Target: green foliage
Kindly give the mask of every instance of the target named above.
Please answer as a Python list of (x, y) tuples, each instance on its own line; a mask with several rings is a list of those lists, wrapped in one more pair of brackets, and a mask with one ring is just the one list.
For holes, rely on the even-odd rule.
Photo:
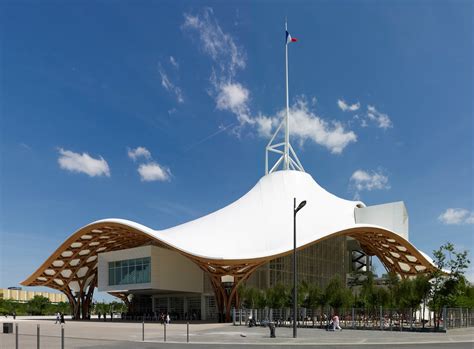
[[(430, 294), (429, 306), (437, 313), (439, 319), (443, 306), (452, 307), (456, 306), (458, 300), (463, 299), (463, 291), (466, 292), (464, 274), (470, 263), (467, 257), (467, 251), (459, 252), (456, 251), (453, 244), (448, 242), (440, 247), (438, 250), (433, 251), (434, 258), (434, 262), (438, 269), (432, 272), (431, 277), (432, 288)], [(445, 273), (443, 270), (449, 271)]]
[(47, 313), (47, 309), (49, 308), (51, 304), (50, 300), (46, 297), (37, 295), (27, 302), (27, 306), (28, 312), (32, 315), (44, 315)]
[(353, 300), (353, 296), (351, 290), (346, 287), (338, 276), (334, 276), (329, 282), (325, 290), (325, 294), (328, 304), (337, 312), (340, 308), (344, 307), (348, 307), (352, 305)]
[[(48, 299), (44, 297), (40, 296), (36, 296), (36, 297), (28, 302), (24, 303), (11, 300), (6, 300), (0, 299), (0, 315), (11, 315), (14, 313), (19, 316), (26, 315), (55, 315), (58, 311), (68, 315), (70, 311), (69, 302), (64, 302), (56, 304), (50, 303)], [(35, 298), (37, 297), (42, 297), (40, 298)]]
[(289, 297), (289, 292), (288, 288), (281, 284), (278, 284), (273, 287), (266, 290), (266, 297), (268, 306), (273, 309), (280, 309), (285, 307), (287, 303), (287, 301)]
[[(429, 275), (419, 275), (414, 278), (401, 279), (397, 274), (392, 273), (388, 274), (386, 286), (376, 285), (372, 272), (355, 274), (356, 284), (361, 285), (357, 292), (350, 290), (337, 275), (331, 279), (324, 290), (314, 284), (303, 281), (298, 285), (298, 306), (313, 310), (313, 315), (318, 307), (322, 315), (325, 307), (329, 305), (337, 312), (342, 308), (355, 307), (364, 308), (370, 312), (378, 312), (379, 307), (397, 309), (399, 313), (406, 314), (410, 308), (413, 312), (427, 304), (433, 309), (439, 311), (443, 306), (458, 307), (474, 307), (474, 286), (468, 283), (463, 275), (470, 262), (467, 258), (467, 252), (456, 252), (452, 244), (447, 243), (434, 252), (435, 262), (439, 269), (450, 270), (449, 275), (439, 270)], [(293, 304), (293, 287), (278, 284), (264, 291), (251, 287), (247, 287), (242, 284), (238, 289), (239, 300), (244, 307), (254, 309), (268, 307), (274, 309), (291, 308)]]
[(109, 303), (105, 302), (98, 302), (94, 303), (92, 308), (91, 311), (92, 313), (97, 315), (99, 313), (103, 314), (118, 313), (127, 312), (127, 307), (125, 303), (116, 301), (113, 301)]
[(242, 304), (245, 308), (254, 309), (257, 307), (257, 298), (259, 297), (258, 293), (261, 291), (253, 287), (246, 287), (241, 289), (241, 293), (240, 295)]
[(313, 284), (308, 284), (307, 286), (306, 297), (303, 302), (303, 306), (310, 309), (315, 309), (323, 303), (322, 305), (324, 306), (326, 302), (326, 298), (324, 293), (317, 285)]
[(474, 308), (474, 285), (471, 284), (464, 279), (463, 279), (460, 285), (459, 284), (460, 294), (456, 297), (455, 302), (455, 306), (457, 307), (468, 308)]

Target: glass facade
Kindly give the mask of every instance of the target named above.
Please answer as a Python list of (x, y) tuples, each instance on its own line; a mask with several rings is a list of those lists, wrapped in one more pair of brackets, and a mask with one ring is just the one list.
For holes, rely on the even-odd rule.
[(108, 279), (109, 286), (117, 285), (136, 284), (149, 283), (151, 280), (151, 257), (144, 257), (146, 258), (141, 258), (118, 261), (109, 262), (108, 265), (109, 278)]
[[(350, 272), (349, 267), (346, 237), (334, 237), (317, 243), (297, 252), (297, 267), (298, 281), (304, 281), (317, 284), (320, 287), (325, 287), (331, 278), (338, 275), (344, 284), (346, 279), (346, 274)], [(258, 268), (249, 278), (247, 285), (263, 289), (273, 286), (277, 284), (292, 285), (293, 279), (293, 254), (282, 257), (279, 257)]]

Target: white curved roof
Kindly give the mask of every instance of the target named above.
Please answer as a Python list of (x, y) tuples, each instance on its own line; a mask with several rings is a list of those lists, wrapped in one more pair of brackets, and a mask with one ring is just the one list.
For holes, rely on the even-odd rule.
[(308, 203), (297, 215), (297, 248), (309, 245), (331, 236), (350, 236), (358, 240), (367, 253), (377, 255), (390, 270), (412, 275), (429, 271), (435, 267), (430, 258), (413, 246), (396, 232), (381, 226), (355, 223), (355, 208), (366, 206), (361, 202), (341, 199), (323, 189), (308, 173), (287, 170), (272, 173), (262, 177), (252, 189), (238, 200), (219, 210), (203, 217), (165, 230), (155, 230), (135, 222), (115, 218), (96, 221), (85, 226), (72, 234), (22, 285), (43, 285), (64, 290), (78, 280), (84, 279), (83, 286), (92, 282), (97, 265), (97, 253), (130, 248), (153, 242), (181, 252), (211, 272), (219, 272), (218, 265), (231, 274), (230, 266), (235, 266), (235, 273), (249, 273), (251, 269), (280, 255), (288, 254), (293, 248), (293, 204), (295, 196), (298, 204), (304, 199)]
[(233, 203), (204, 217), (164, 230), (154, 230), (134, 222), (117, 219), (108, 219), (96, 222), (114, 222), (126, 224), (152, 235), (167, 244), (179, 250), (201, 257), (213, 259), (249, 259), (280, 254), (293, 248), (293, 203), (296, 196), (297, 204), (305, 199), (308, 203), (297, 215), (297, 247), (302, 246), (336, 232), (360, 226), (355, 223), (354, 208), (364, 206), (363, 202), (344, 200), (328, 192), (318, 185), (308, 173), (297, 171), (278, 171), (262, 177), (250, 191)]

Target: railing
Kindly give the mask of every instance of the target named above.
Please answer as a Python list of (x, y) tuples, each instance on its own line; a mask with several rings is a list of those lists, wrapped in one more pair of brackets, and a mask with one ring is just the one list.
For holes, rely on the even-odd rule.
[[(439, 323), (439, 327), (435, 322), (435, 317), (432, 311), (427, 310), (423, 313), (419, 310), (407, 309), (402, 311), (394, 309), (380, 307), (371, 309), (357, 308), (341, 309), (337, 314), (342, 328), (351, 329), (381, 330), (392, 331), (430, 331), (437, 330), (444, 331), (448, 329), (467, 327), (474, 327), (474, 309), (464, 308), (444, 308)], [(276, 326), (292, 326), (292, 313), (290, 308), (280, 309), (233, 309), (233, 325), (249, 325), (250, 319), (252, 324), (265, 326), (269, 322), (275, 322)], [(318, 309), (313, 312), (311, 309), (299, 308), (298, 327), (308, 327), (332, 329), (332, 318), (335, 313), (331, 308)]]

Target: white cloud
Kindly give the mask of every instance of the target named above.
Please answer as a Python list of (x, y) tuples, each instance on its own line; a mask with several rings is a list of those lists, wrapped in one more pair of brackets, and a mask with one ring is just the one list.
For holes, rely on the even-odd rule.
[(439, 215), (438, 220), (447, 225), (474, 224), (474, 212), (461, 208), (447, 208), (446, 211)]
[(225, 83), (219, 86), (219, 91), (216, 98), (216, 105), (219, 110), (227, 110), (233, 112), (237, 117), (240, 123), (250, 123), (249, 108), (247, 104), (249, 99), (249, 91), (239, 83)]
[(194, 15), (188, 14), (184, 14), (184, 21), (182, 28), (194, 31), (198, 33), (201, 49), (212, 58), (214, 62), (218, 64), (222, 72), (226, 74), (228, 79), (235, 76), (236, 70), (245, 68), (246, 63), (244, 51), (236, 45), (234, 38), (228, 33), (224, 32), (213, 16), (213, 10), (210, 8), (205, 8), (201, 14)]
[(248, 102), (250, 93), (243, 85), (235, 81), (236, 70), (245, 68), (246, 64), (245, 53), (244, 49), (238, 46), (231, 34), (225, 32), (221, 27), (214, 17), (212, 8), (206, 8), (198, 15), (185, 14), (182, 28), (197, 33), (199, 38), (198, 42), (199, 46), (204, 53), (211, 57), (213, 64), (210, 80), (212, 87), (210, 94), (215, 100), (216, 106), (219, 110), (226, 110), (235, 114), (240, 124), (245, 124), (250, 122)]
[(140, 175), (142, 181), (169, 181), (171, 178), (171, 173), (169, 169), (155, 162), (148, 163), (139, 165), (138, 171)]
[(393, 127), (393, 124), (391, 120), (387, 114), (382, 113), (377, 110), (374, 106), (368, 105), (367, 108), (367, 118), (372, 121), (374, 121), (379, 128), (385, 129)]
[(100, 155), (98, 159), (93, 158), (89, 154), (85, 153), (81, 154), (59, 148), (59, 155), (58, 161), (60, 168), (73, 172), (84, 173), (91, 177), (100, 176), (105, 176), (110, 177), (110, 170), (107, 162)]
[[(290, 109), (290, 134), (302, 143), (308, 140), (325, 147), (332, 153), (339, 154), (344, 150), (346, 146), (353, 142), (357, 142), (357, 136), (353, 131), (347, 130), (339, 121), (327, 121), (316, 115), (309, 108), (304, 98), (299, 98), (295, 104)], [(261, 115), (257, 116), (252, 120), (259, 134), (264, 137), (268, 138), (272, 134), (273, 130), (286, 115), (286, 111), (284, 108), (273, 117), (268, 117)]]
[(149, 150), (144, 147), (139, 146), (138, 148), (132, 149), (129, 148), (127, 152), (128, 156), (133, 160), (136, 161), (137, 159), (142, 157), (146, 159), (150, 159), (151, 158), (151, 154)]
[(171, 181), (171, 172), (169, 168), (165, 166), (159, 164), (155, 161), (149, 161), (153, 159), (150, 151), (144, 147), (140, 146), (134, 149), (128, 149), (128, 157), (135, 161), (143, 158), (149, 162), (140, 164), (137, 170), (140, 175), (141, 181)]
[[(242, 84), (234, 80), (237, 71), (246, 67), (245, 51), (237, 45), (231, 34), (224, 32), (214, 17), (212, 9), (208, 8), (196, 15), (185, 14), (182, 28), (197, 33), (199, 46), (205, 54), (211, 57), (214, 64), (210, 80), (212, 88), (209, 93), (215, 100), (217, 109), (232, 112), (240, 123), (233, 128), (233, 132), (239, 135), (242, 128), (246, 126), (253, 127), (261, 137), (270, 137), (272, 132), (278, 126), (285, 114), (284, 110), (272, 116), (266, 116), (260, 113), (256, 116), (252, 115), (249, 104), (251, 99), (249, 90)], [(297, 138), (301, 144), (309, 140), (327, 148), (333, 153), (338, 154), (342, 152), (348, 144), (358, 141), (354, 132), (345, 128), (342, 123), (335, 121), (327, 121), (316, 115), (310, 109), (302, 97), (291, 109), (291, 124), (290, 129), (291, 135)], [(361, 106), (357, 103), (349, 107), (355, 110)], [(312, 98), (312, 104), (316, 105), (316, 99)]]
[(219, 95), (217, 97), (217, 107), (222, 110), (228, 109), (231, 110), (238, 110), (246, 107), (246, 104), (248, 100), (249, 91), (240, 84), (238, 83), (230, 83), (222, 85)]
[(166, 90), (174, 95), (178, 103), (184, 103), (184, 100), (182, 92), (180, 88), (173, 83), (171, 81), (166, 73), (162, 67), (160, 63), (158, 66), (159, 75), (160, 73), (162, 87), (166, 89)]
[(360, 106), (360, 103), (358, 102), (351, 105), (347, 104), (344, 100), (340, 99), (338, 99), (337, 103), (339, 108), (343, 111), (355, 111), (359, 110)]
[(376, 190), (386, 189), (390, 189), (390, 185), (387, 176), (380, 171), (370, 171), (370, 172), (358, 169), (352, 175), (350, 179), (351, 184), (355, 189), (358, 197), (358, 192), (365, 190), (369, 191)]
[(176, 59), (172, 56), (171, 55), (169, 59), (170, 59), (171, 66), (172, 65), (177, 69), (179, 69), (179, 64)]

